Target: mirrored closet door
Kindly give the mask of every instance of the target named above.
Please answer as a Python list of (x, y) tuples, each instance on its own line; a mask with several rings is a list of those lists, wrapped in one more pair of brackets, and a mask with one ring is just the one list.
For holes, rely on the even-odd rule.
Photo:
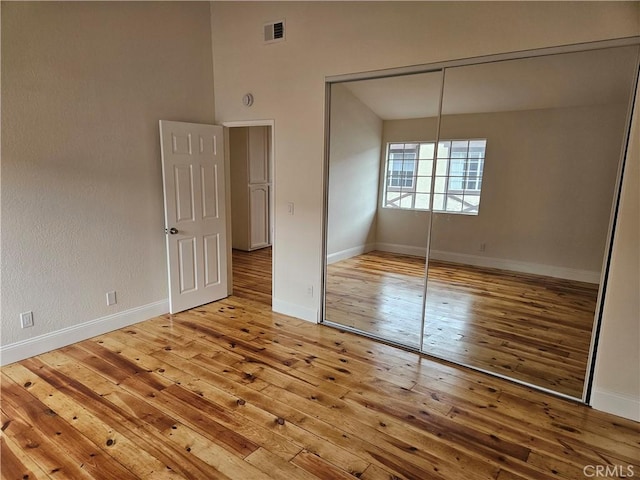
[(446, 69), (442, 109), (435, 195), (444, 192), (445, 206), (435, 209), (432, 225), (424, 335), (424, 352), (577, 398), (582, 397), (612, 209), (631, 96), (637, 74), (637, 46), (561, 54)]
[(454, 66), (444, 65), (441, 71), (331, 84), (330, 125), (327, 195), (324, 322), (486, 372), (574, 398), (583, 398), (610, 239), (611, 211), (617, 199), (620, 161), (628, 128), (629, 105), (638, 76), (638, 45), (634, 45)]
[(425, 281), (425, 262), (430, 223), (430, 209), (433, 165), (442, 82), (442, 71), (428, 73), (332, 84), (330, 94), (330, 135), (326, 237), (325, 322), (356, 330), (386, 341), (419, 349), (422, 340)]

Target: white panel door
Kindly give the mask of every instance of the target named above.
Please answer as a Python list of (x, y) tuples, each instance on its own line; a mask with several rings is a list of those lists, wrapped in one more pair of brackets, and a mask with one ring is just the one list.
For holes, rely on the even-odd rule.
[(269, 245), (269, 185), (249, 185), (250, 221), (250, 249), (255, 249), (265, 247)]
[(160, 127), (167, 253), (168, 265), (170, 313), (175, 313), (227, 297), (227, 275), (223, 128), (219, 126), (197, 124), (160, 120)]

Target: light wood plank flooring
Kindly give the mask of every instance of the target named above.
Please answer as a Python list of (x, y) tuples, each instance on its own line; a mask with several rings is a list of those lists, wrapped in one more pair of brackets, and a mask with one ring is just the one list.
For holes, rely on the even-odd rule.
[(272, 247), (268, 247), (248, 252), (234, 249), (232, 252), (233, 272), (233, 293), (235, 297), (250, 299), (261, 303), (265, 305), (271, 306), (272, 302)]
[(166, 315), (1, 368), (1, 479), (238, 479), (450, 479), (579, 479), (587, 466), (618, 465), (640, 472), (640, 425), (479, 373), (432, 360), (352, 334), (272, 313), (264, 302), (264, 292), (258, 290), (256, 299), (233, 297), (175, 315)]
[[(429, 264), (424, 348), (427, 353), (459, 363), (501, 374), (578, 398), (582, 395), (597, 294), (597, 285), (491, 269), (437, 262)], [(327, 318), (334, 322), (350, 326), (411, 346), (417, 346), (419, 341), (425, 266), (423, 258), (380, 252), (371, 252), (329, 265), (327, 289)]]

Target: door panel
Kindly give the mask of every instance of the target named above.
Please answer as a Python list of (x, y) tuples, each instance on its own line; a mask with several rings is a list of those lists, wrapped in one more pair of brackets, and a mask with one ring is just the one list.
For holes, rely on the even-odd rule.
[(193, 177), (193, 173), (190, 165), (179, 165), (174, 166), (175, 200), (176, 219), (178, 222), (187, 220), (189, 221), (193, 221), (194, 206)]
[(249, 153), (249, 184), (269, 183), (268, 164), (268, 150), (269, 152), (268, 142), (267, 127), (252, 127), (248, 129), (249, 134), (249, 143), (248, 147)]
[(207, 166), (201, 166), (201, 178), (203, 218), (218, 218), (219, 213), (218, 208), (218, 195), (217, 188), (218, 182), (217, 165), (209, 165)]
[(182, 135), (171, 133), (172, 145), (172, 153), (177, 154), (191, 154), (192, 147), (191, 144), (191, 134)]
[(196, 272), (197, 271), (195, 250), (196, 248), (196, 238), (187, 238), (178, 240), (179, 261), (180, 293), (182, 294), (194, 291), (197, 287)]
[(263, 247), (269, 244), (269, 185), (252, 185), (249, 187), (250, 193), (251, 224), (250, 226), (251, 244), (251, 249)]
[(174, 313), (223, 298), (227, 295), (226, 239), (223, 132), (222, 127), (178, 122), (160, 121), (167, 250), (168, 264), (170, 312)]
[(220, 258), (220, 234), (215, 234), (204, 237), (204, 250), (206, 270), (205, 273), (205, 287), (219, 284), (221, 277), (219, 257)]

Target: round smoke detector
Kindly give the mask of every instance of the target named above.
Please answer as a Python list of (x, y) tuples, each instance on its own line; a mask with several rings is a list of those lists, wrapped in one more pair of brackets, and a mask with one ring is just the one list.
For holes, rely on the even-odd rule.
[(244, 95), (242, 99), (242, 102), (244, 106), (248, 107), (252, 106), (254, 102), (254, 98), (252, 94), (250, 93), (248, 93)]

